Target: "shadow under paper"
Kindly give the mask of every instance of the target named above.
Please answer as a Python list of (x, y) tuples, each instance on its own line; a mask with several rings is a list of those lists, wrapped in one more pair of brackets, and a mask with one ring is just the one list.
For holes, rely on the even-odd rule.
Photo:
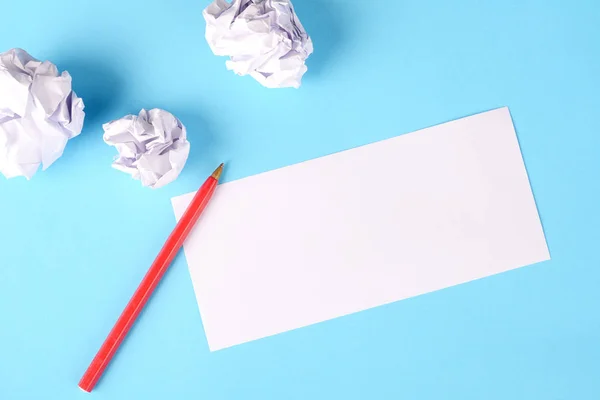
[(329, 69), (336, 68), (333, 61), (339, 55), (343, 47), (345, 35), (343, 31), (344, 21), (342, 20), (344, 10), (337, 9), (335, 4), (328, 0), (294, 0), (293, 5), (299, 19), (306, 31), (313, 41), (314, 51), (308, 58), (306, 63), (308, 67), (308, 71), (305, 76), (308, 79), (321, 75)]
[(73, 83), (73, 89), (77, 96), (83, 99), (85, 106), (84, 110), (86, 114), (84, 124), (87, 130), (92, 129), (95, 131), (101, 128), (102, 124), (121, 117), (121, 115), (114, 115), (114, 111), (125, 88), (125, 78), (119, 75), (116, 69), (105, 60), (90, 60), (66, 59), (57, 63), (60, 71), (68, 71), (72, 77)]
[(205, 117), (202, 113), (195, 111), (183, 110), (175, 107), (166, 109), (177, 117), (183, 124), (186, 128), (188, 141), (190, 142), (190, 153), (185, 167), (182, 173), (197, 174), (200, 176), (207, 170), (215, 169), (222, 161), (217, 150), (217, 142), (214, 128), (210, 120)]

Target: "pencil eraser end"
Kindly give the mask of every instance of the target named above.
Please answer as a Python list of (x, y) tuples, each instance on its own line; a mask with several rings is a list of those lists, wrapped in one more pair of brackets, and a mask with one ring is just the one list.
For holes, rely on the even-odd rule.
[(90, 393), (92, 390), (92, 388), (86, 385), (82, 385), (81, 382), (78, 386), (81, 390), (87, 393)]

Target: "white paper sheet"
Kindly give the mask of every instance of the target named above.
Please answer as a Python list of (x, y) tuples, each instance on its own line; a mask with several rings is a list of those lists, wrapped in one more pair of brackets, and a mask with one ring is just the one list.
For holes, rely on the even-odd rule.
[[(549, 254), (508, 108), (502, 108), (379, 142), (221, 185), (184, 247), (210, 350), (217, 350), (473, 280), (549, 259)], [(180, 217), (194, 194), (173, 198), (176, 217)]]

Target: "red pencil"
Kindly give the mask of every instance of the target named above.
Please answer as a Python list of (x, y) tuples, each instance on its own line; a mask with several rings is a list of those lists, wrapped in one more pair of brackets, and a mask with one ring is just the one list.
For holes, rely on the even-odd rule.
[(208, 203), (214, 192), (223, 169), (222, 163), (200, 188), (164, 245), (111, 331), (79, 382), (79, 387), (86, 392), (91, 392), (146, 303), (183, 244), (184, 241)]

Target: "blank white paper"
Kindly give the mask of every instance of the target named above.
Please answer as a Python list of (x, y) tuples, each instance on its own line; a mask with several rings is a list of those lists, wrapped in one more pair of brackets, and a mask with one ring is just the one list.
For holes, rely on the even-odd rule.
[[(549, 253), (508, 108), (501, 108), (364, 146), (220, 185), (202, 217), (185, 244), (184, 248), (209, 347), (213, 351), (459, 284), (549, 259)], [(172, 199), (176, 216), (180, 217), (193, 197), (192, 193)]]

